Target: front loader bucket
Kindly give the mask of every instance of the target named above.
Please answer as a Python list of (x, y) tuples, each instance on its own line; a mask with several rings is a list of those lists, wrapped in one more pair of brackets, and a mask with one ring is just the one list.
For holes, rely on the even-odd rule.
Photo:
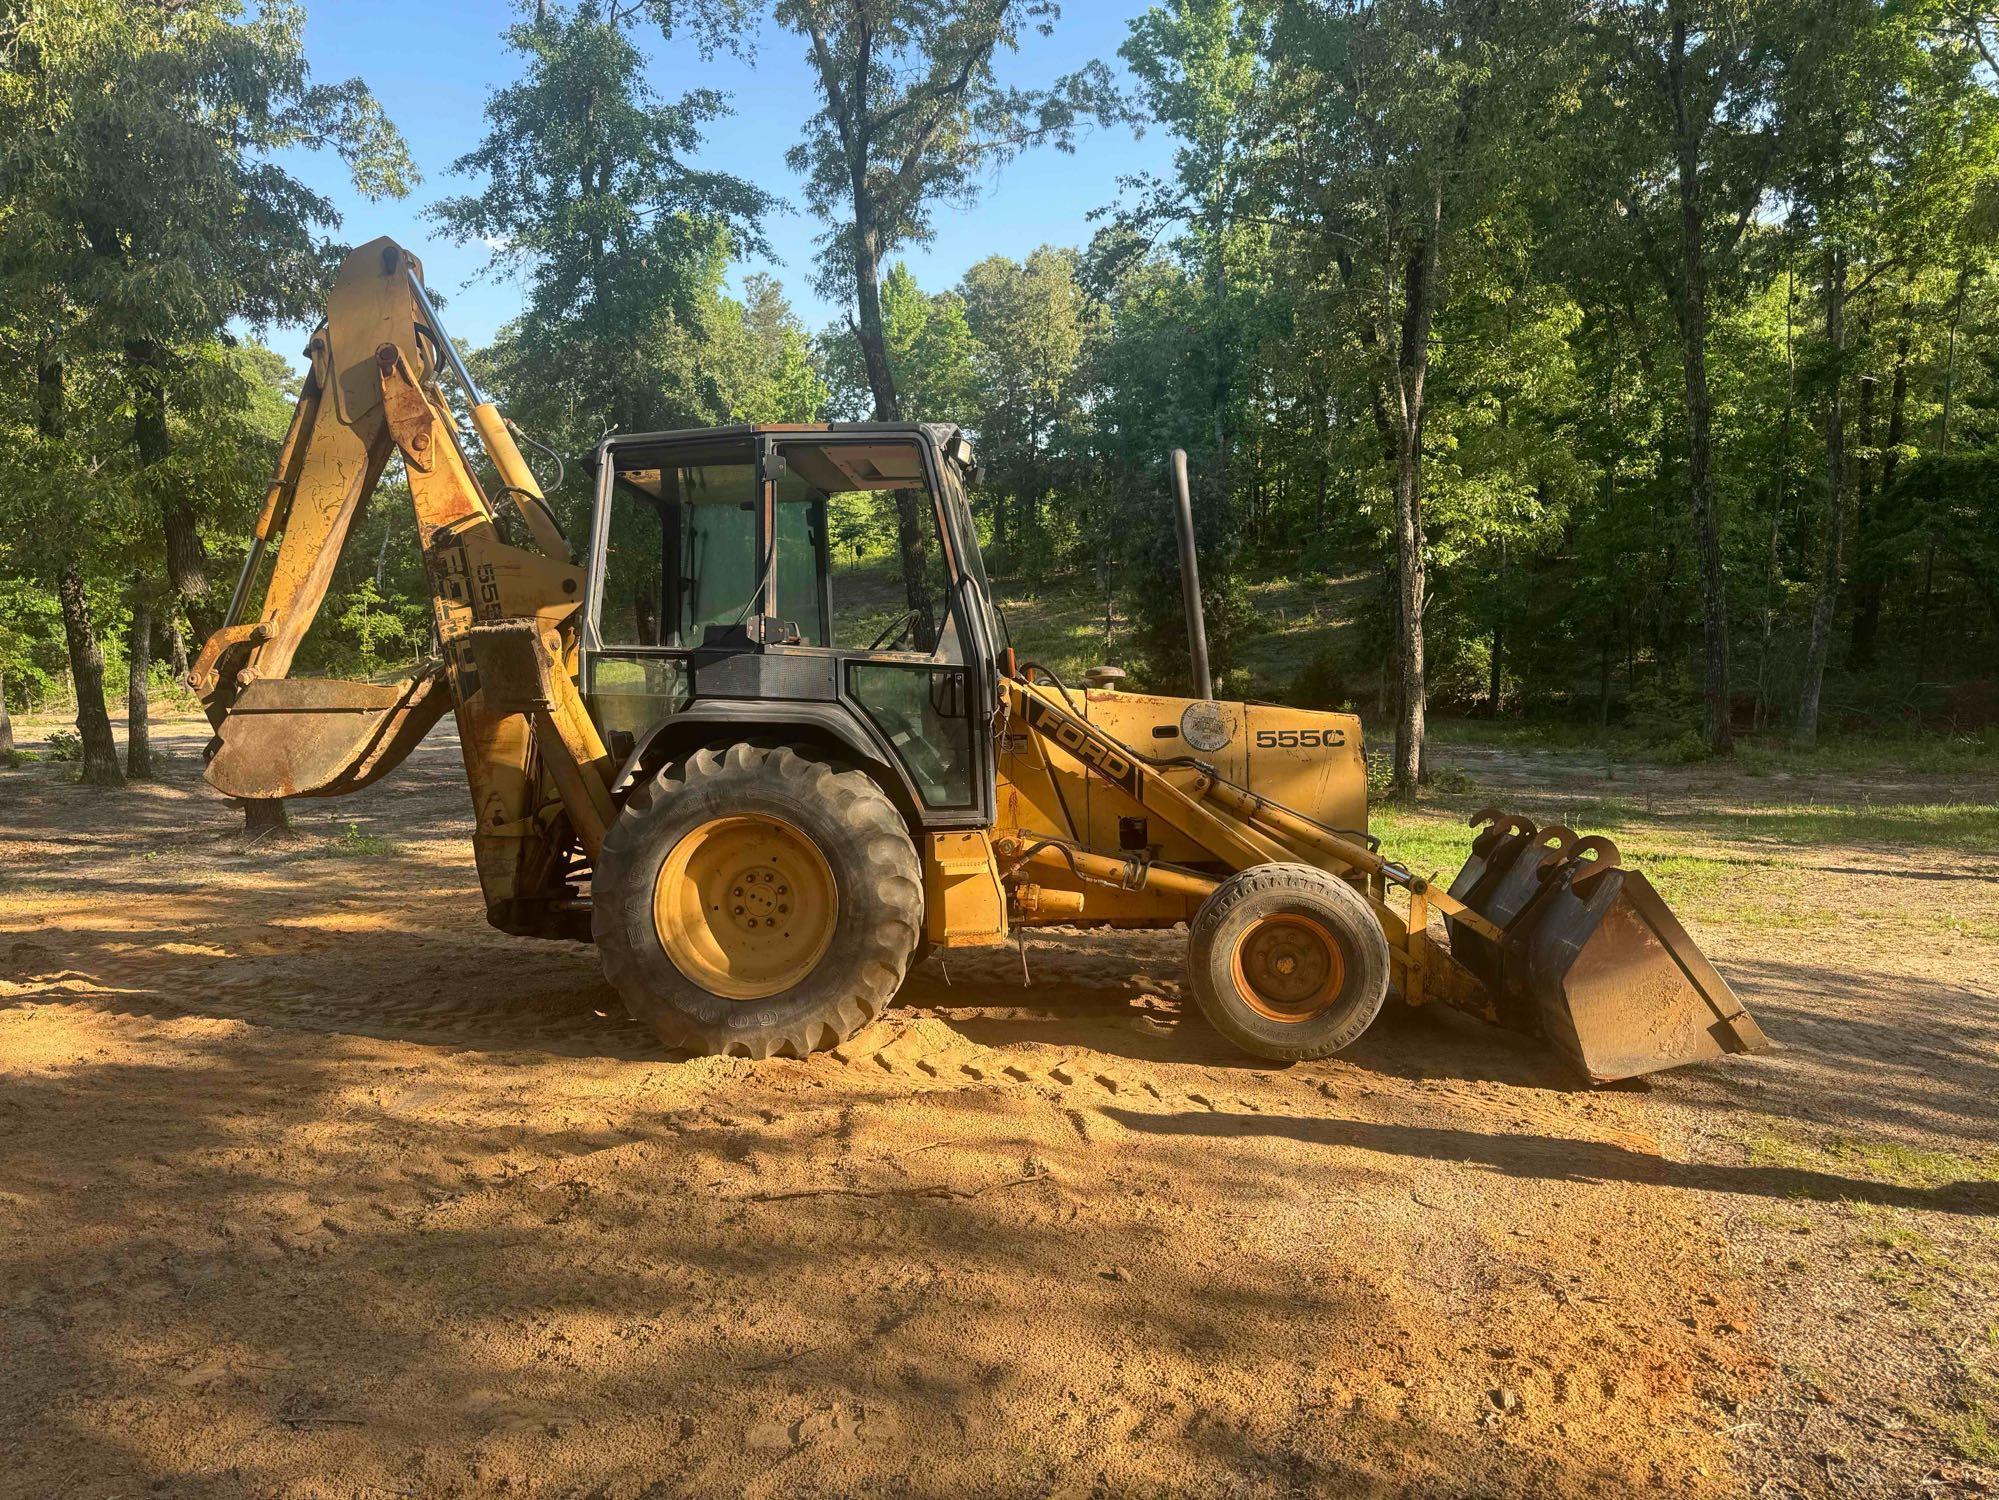
[[(1538, 829), (1526, 819), (1493, 814), (1494, 822), (1481, 833), (1466, 864), (1452, 884), (1449, 893), (1504, 930), (1539, 892), (1541, 872), (1550, 860), (1571, 851), (1578, 840), (1573, 832), (1560, 824)], [(1535, 1030), (1524, 1007), (1517, 1005), (1503, 978), (1503, 956), (1500, 946), (1469, 926), (1447, 916), (1453, 955), (1495, 995), (1503, 1020), (1516, 1029)]]
[(398, 683), (376, 684), (317, 678), (277, 678), (252, 681), (233, 699), (207, 750), (206, 781), (228, 796), (249, 800), (339, 796), (370, 784), (395, 769), (452, 703), (441, 668)]
[(1459, 898), (1504, 930), (1498, 948), (1461, 924), (1453, 924), (1452, 952), (1484, 982), (1504, 1020), (1538, 1031), (1593, 1082), (1605, 1083), (1734, 1053), (1765, 1051), (1770, 1043), (1643, 874), (1619, 867), (1616, 846), (1601, 838), (1577, 839), (1563, 828), (1567, 843), (1546, 849), (1517, 833), (1504, 866), (1489, 858)]

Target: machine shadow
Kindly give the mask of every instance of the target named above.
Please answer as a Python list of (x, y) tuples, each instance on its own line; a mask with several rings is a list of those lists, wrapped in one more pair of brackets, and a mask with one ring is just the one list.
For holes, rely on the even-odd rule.
[[(596, 1099), (590, 1128), (558, 1124), (581, 1095), (538, 1117), (513, 1112), (514, 1082), (467, 1075), (448, 1085), (377, 1070), (364, 1105), (354, 1091), (356, 1061), (330, 1051), (307, 1057), (244, 1033), (187, 1046), (170, 1066), (102, 1060), (11, 1074), (0, 1094), (12, 1135), (1, 1184), (0, 1289), (11, 1376), (0, 1388), (0, 1450), (23, 1493), (491, 1493), (523, 1474), (564, 1493), (625, 1493), (638, 1478), (669, 1492), (1069, 1493), (1115, 1464), (1126, 1492), (1391, 1493), (1400, 1488), (1575, 1495), (1613, 1492), (1629, 1478), (1607, 1449), (1486, 1446), (1468, 1471), (1437, 1413), (1339, 1406), (1296, 1421), (1255, 1388), (1302, 1321), (1323, 1341), (1390, 1361), (1401, 1334), (1385, 1289), (1338, 1280), (1305, 1284), (1272, 1246), (1236, 1246), (1231, 1281), (1145, 1236), (1121, 1247), (1118, 1277), (1077, 1249), (1075, 1218), (1103, 1195), (1088, 1151), (1056, 1116), (1025, 1127), (1004, 1098), (976, 1105), (993, 1145), (950, 1168), (966, 1186), (949, 1196), (868, 1196), (899, 1181), (892, 1154), (856, 1159), (838, 1122), (878, 1145), (898, 1114), (745, 1088), (719, 1113), (673, 1105), (646, 1091)], [(1275, 1168), (1231, 1176), (1233, 1200), (1270, 1209), (1294, 1190)], [(1020, 1425), (1053, 1390), (1090, 1422), (1056, 1432)], [(981, 1192), (1011, 1183), (1022, 1151), (1053, 1161), (1016, 1191)], [(1465, 1407), (1482, 1393), (1475, 1369), (1451, 1393)], [(920, 1126), (960, 1134), (964, 1111)], [(1133, 1166), (1168, 1171), (1139, 1141)], [(866, 1423), (897, 1440), (865, 1442)]]
[(1133, 1132), (1149, 1135), (1278, 1136), (1311, 1144), (1478, 1166), (1509, 1176), (1581, 1184), (1613, 1182), (1785, 1200), (1853, 1203), (1972, 1216), (1999, 1215), (1999, 1180), (1963, 1180), (1933, 1187), (1909, 1187), (1796, 1167), (1682, 1162), (1615, 1143), (1510, 1131), (1505, 1134), (1335, 1118), (1222, 1112), (1162, 1115), (1112, 1108), (1105, 1112)]

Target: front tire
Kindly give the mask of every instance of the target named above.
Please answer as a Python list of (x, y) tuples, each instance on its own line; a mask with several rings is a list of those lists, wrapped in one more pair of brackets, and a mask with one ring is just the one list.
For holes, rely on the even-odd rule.
[(1383, 1004), (1389, 983), (1390, 959), (1386, 936), (1367, 901), (1350, 885), (1313, 866), (1284, 863), (1254, 867), (1229, 877), (1208, 897), (1190, 925), (1188, 966), (1195, 1000), (1215, 1029), (1251, 1055), (1286, 1062), (1324, 1058), (1349, 1046), (1372, 1024)]
[(722, 751), (703, 749), (668, 767), (633, 793), (606, 838), (593, 880), (592, 926), (604, 971), (634, 1017), (650, 1025), (670, 1049), (726, 1055), (799, 1057), (840, 1043), (874, 1018), (900, 987), (923, 929), (923, 896), (917, 853), (894, 805), (867, 775), (779, 748), (736, 745)]

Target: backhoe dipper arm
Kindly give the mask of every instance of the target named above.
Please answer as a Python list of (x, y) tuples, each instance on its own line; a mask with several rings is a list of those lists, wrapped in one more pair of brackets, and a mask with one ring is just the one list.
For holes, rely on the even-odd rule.
[[(564, 883), (572, 844), (593, 858), (614, 811), (608, 790), (612, 766), (572, 679), (583, 575), (498, 409), (480, 392), (437, 321), (415, 259), (386, 238), (348, 255), (308, 351), (311, 363), (226, 619), (199, 654), (189, 676), (217, 729), (205, 776), (228, 795), (253, 798), (341, 795), (391, 771), (449, 706), (454, 710), (476, 817), (475, 852), (491, 920), (507, 930), (573, 935), (581, 908)], [(297, 650), (322, 604), (343, 547), (392, 454), (400, 453), (407, 474), (443, 661), (410, 680), (386, 685), (288, 676)], [(532, 549), (508, 545), (461, 445), (454, 416), (439, 384), (440, 367), (452, 370), (469, 399), (473, 427), (534, 540)], [(258, 573), (274, 541), (277, 549), (255, 618), (247, 617)]]

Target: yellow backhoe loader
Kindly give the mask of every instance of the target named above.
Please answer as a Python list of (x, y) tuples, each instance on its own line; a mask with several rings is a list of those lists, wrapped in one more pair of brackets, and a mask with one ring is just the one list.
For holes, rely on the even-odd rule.
[[(737, 427), (608, 437), (595, 452), (591, 533), (572, 549), (501, 415), (478, 388), (441, 327), (414, 257), (383, 239), (348, 256), (309, 350), (311, 367), (228, 614), (191, 671), (215, 727), (205, 776), (222, 793), (246, 799), (334, 796), (368, 785), (395, 767), (449, 707), (454, 714), (472, 801), (475, 861), (490, 923), (513, 935), (594, 941), (609, 980), (669, 1048), (764, 1057), (832, 1047), (872, 1020), (925, 950), (999, 944), (1024, 926), (1165, 928), (1187, 923), (1190, 992), (1218, 1030), (1251, 1053), (1280, 1061), (1325, 1057), (1362, 1035), (1392, 989), (1409, 1005), (1441, 1001), (1543, 1036), (1598, 1082), (1765, 1046), (1759, 1029), (1640, 874), (1620, 868), (1611, 843), (1493, 812), (1448, 891), (1393, 861), (1369, 837), (1361, 724), (1350, 715), (1067, 686), (1005, 646), (964, 489), (975, 473), (969, 442), (955, 427), (919, 424)], [(401, 455), (434, 602), (437, 663), (387, 686), (288, 675), (347, 538), (391, 456)], [(893, 504), (919, 521), (928, 598), (835, 563), (847, 519)], [(1182, 549), (1199, 672), (1206, 677), (1182, 465), (1178, 465)]]

